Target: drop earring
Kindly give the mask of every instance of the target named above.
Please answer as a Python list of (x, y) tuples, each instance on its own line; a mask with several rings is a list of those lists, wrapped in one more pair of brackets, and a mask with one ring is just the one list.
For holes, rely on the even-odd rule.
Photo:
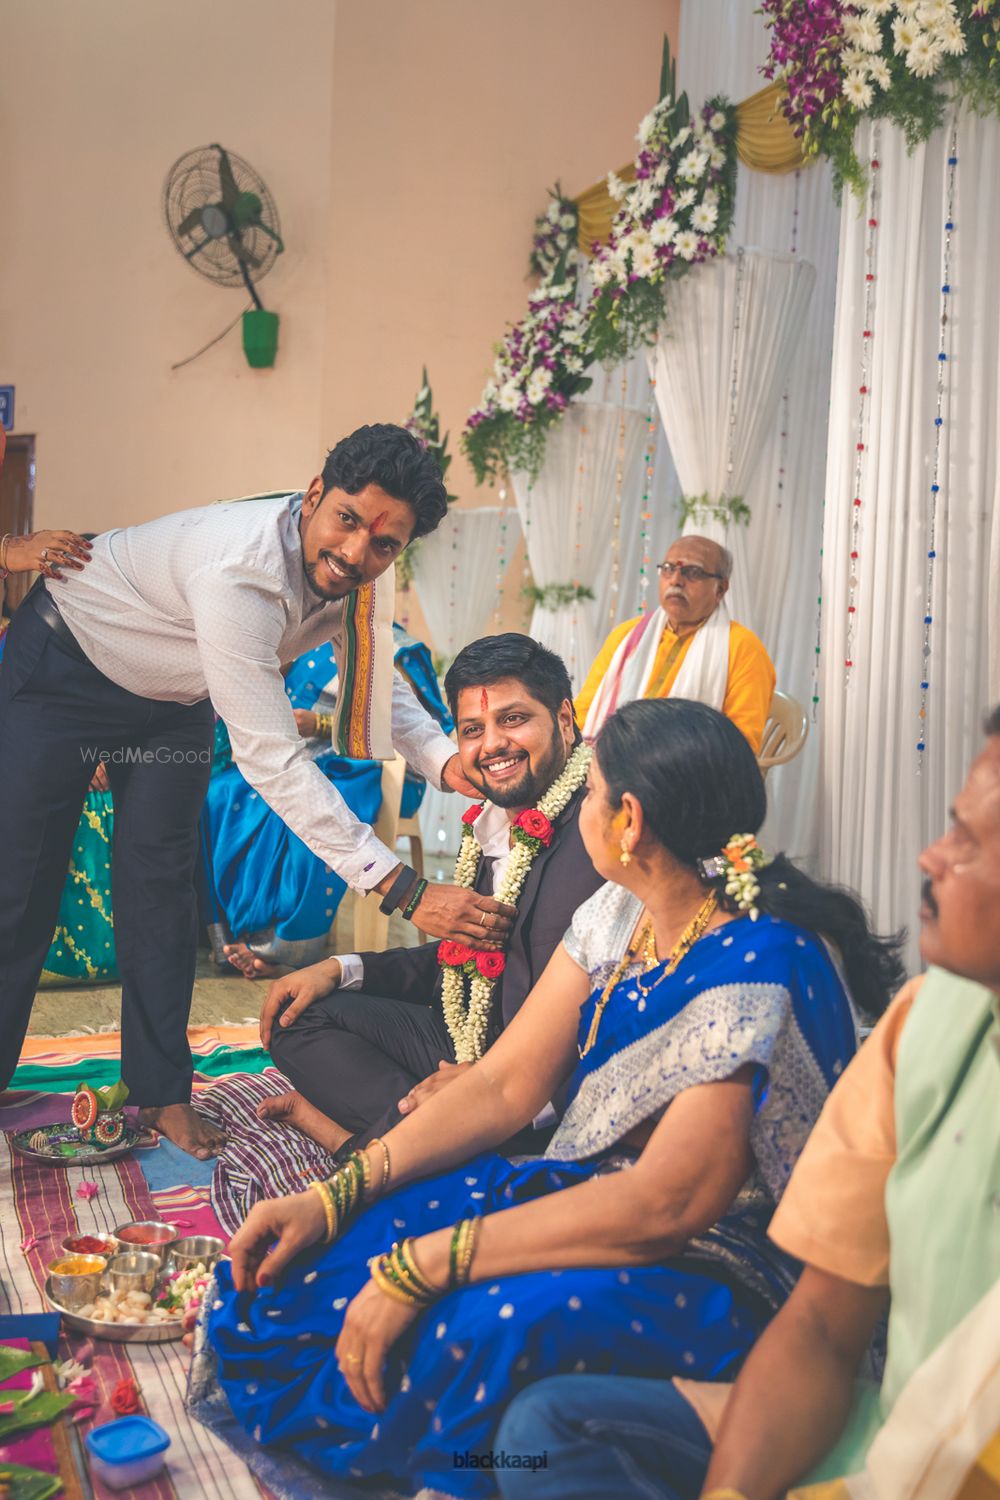
[(620, 854), (620, 863), (623, 867), (627, 867), (631, 861), (632, 855), (626, 844), (624, 836), (620, 842), (621, 853)]

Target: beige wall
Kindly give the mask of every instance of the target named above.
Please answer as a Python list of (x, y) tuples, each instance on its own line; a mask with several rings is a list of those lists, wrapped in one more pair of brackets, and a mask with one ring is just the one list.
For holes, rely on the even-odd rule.
[[(98, 530), (224, 495), (308, 479), (326, 446), (359, 422), (405, 416), (426, 361), (453, 447), (492, 361), (491, 345), (525, 305), (531, 224), (556, 178), (573, 193), (632, 156), (635, 125), (654, 99), (663, 30), (677, 43), (679, 0), (287, 0), (87, 0), (0, 0), (0, 138), (4, 143), (0, 293), (0, 382), (17, 382), (18, 429), (38, 434), (38, 520)], [(219, 139), (257, 166), (278, 202), (288, 251), (262, 286), (264, 301), (282, 314), (281, 347), (274, 371), (252, 372), (244, 362), (237, 331), (184, 371), (168, 368), (218, 332), (241, 307), (241, 293), (212, 286), (183, 265), (161, 222), (160, 196), (167, 169), (185, 149)], [(466, 465), (457, 459), (451, 475), (464, 503), (478, 503)]]
[[(231, 494), (309, 479), (320, 444), (320, 389), (326, 322), (326, 252), (334, 11), (331, 0), (210, 0), (0, 0), (0, 221), (0, 381), (17, 383), (17, 429), (37, 434), (37, 521), (98, 530)], [(261, 285), (263, 300), (282, 314), (280, 360), (274, 371), (252, 372), (244, 361), (238, 327), (219, 345), (183, 371), (169, 369), (220, 331), (244, 306), (244, 292), (212, 285), (185, 266), (162, 221), (161, 192), (168, 169), (182, 152), (218, 139), (256, 166), (276, 198), (288, 250)]]

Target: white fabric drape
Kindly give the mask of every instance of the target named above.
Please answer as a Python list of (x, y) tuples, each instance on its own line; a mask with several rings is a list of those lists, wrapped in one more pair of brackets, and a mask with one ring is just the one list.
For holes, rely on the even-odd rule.
[[(413, 559), (413, 582), (429, 629), (435, 654), (450, 662), (463, 646), (487, 633), (495, 602), (498, 554), (501, 538), (501, 509), (495, 505), (463, 510), (454, 505), (438, 529), (421, 541)], [(516, 512), (511, 507), (507, 512), (506, 550), (509, 558), (517, 544), (519, 525)]]
[[(775, 663), (778, 686), (821, 715), (823, 704), (813, 705), (817, 613), (840, 215), (827, 163), (818, 162), (803, 170), (779, 176), (739, 169), (734, 220), (729, 241), (801, 256), (816, 268), (816, 284), (782, 397), (777, 418), (762, 444), (759, 461), (744, 494), (752, 515), (745, 533), (746, 558), (755, 589), (756, 629)], [(682, 0), (678, 79), (694, 105), (719, 91), (738, 102), (761, 87), (760, 67), (768, 52), (768, 34), (756, 0)], [(789, 765), (772, 770), (767, 781), (769, 812), (763, 835), (768, 849), (784, 848), (817, 869), (819, 834), (819, 726), (813, 723), (803, 752)]]
[[(511, 476), (535, 584), (542, 589), (548, 585), (577, 584), (592, 588), (599, 571), (607, 567), (611, 548), (618, 464), (622, 465), (623, 493), (641, 490), (646, 423), (642, 412), (612, 403), (573, 403), (561, 421), (548, 434), (542, 470), (533, 484), (523, 472)], [(581, 685), (599, 646), (596, 600), (581, 600), (561, 606), (535, 605), (529, 633), (563, 657), (576, 691)]]
[[(910, 155), (901, 134), (883, 121), (878, 140), (878, 210), (872, 257), (867, 256), (868, 215), (846, 196), (842, 211), (824, 539), (821, 857), (826, 871), (864, 894), (881, 929), (916, 925), (919, 850), (945, 828), (948, 809), (981, 742), (981, 717), (990, 696), (990, 653), (995, 664), (1000, 630), (995, 589), (1000, 501), (996, 435), (1000, 395), (1000, 293), (994, 259), (1000, 215), (995, 185), (1000, 178), (1000, 123), (959, 114), (945, 362), (938, 360), (948, 159), (953, 120)], [(932, 458), (937, 430), (941, 438), (930, 656), (923, 655)], [(869, 412), (863, 436), (856, 427), (866, 281), (874, 273)], [(856, 578), (850, 672), (845, 667), (851, 574)], [(860, 160), (872, 158), (873, 126), (859, 129)], [(941, 427), (936, 429), (938, 371), (945, 375)], [(926, 721), (918, 719), (921, 681), (930, 682)], [(851, 548), (855, 497), (862, 500), (857, 548)], [(860, 485), (854, 487), (858, 441), (866, 443)], [(916, 941), (911, 937), (908, 961), (918, 964)]]
[[(498, 555), (501, 544), (501, 508), (496, 505), (463, 510), (453, 506), (437, 531), (422, 540), (413, 561), (413, 580), (428, 627), (435, 655), (449, 663), (464, 645), (489, 633), (492, 613), (495, 608)], [(457, 853), (461, 830), (460, 817), (468, 804), (463, 798), (428, 787), (419, 814), (425, 844), (430, 854)], [(515, 508), (506, 509), (505, 560), (509, 561), (518, 540), (519, 524)]]
[[(685, 497), (706, 495), (710, 502), (745, 495), (760, 457), (763, 441), (773, 428), (792, 359), (804, 325), (814, 278), (813, 266), (797, 257), (735, 246), (724, 256), (695, 269), (670, 289), (667, 319), (649, 359), (655, 377), (657, 402)], [(730, 548), (734, 562), (730, 604), (734, 616), (753, 630), (757, 614), (754, 581), (749, 574), (744, 526), (708, 518), (692, 519), (684, 529), (713, 537)]]

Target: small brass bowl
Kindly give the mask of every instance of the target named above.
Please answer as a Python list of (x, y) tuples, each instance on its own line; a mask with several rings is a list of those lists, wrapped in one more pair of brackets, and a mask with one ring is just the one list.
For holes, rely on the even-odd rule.
[(158, 1255), (142, 1252), (126, 1252), (116, 1256), (107, 1266), (107, 1282), (112, 1291), (117, 1293), (140, 1292), (153, 1293), (163, 1265)]
[[(52, 1295), (60, 1305), (70, 1310), (79, 1308), (95, 1300), (100, 1290), (102, 1276), (107, 1265), (106, 1257), (92, 1255), (62, 1255), (48, 1266)], [(64, 1269), (72, 1265), (77, 1269), (72, 1270)]]
[[(146, 1253), (154, 1255), (162, 1261), (168, 1250), (178, 1237), (177, 1226), (161, 1221), (134, 1221), (117, 1226), (112, 1233), (120, 1245), (122, 1253)], [(128, 1237), (131, 1231), (138, 1231), (160, 1234), (163, 1237), (146, 1242)]]
[[(67, 1256), (77, 1256), (100, 1255), (109, 1259), (121, 1252), (122, 1247), (119, 1241), (113, 1235), (104, 1233), (92, 1235), (86, 1235), (79, 1232), (75, 1235), (68, 1236), (62, 1240), (62, 1248)], [(104, 1247), (99, 1251), (80, 1250), (77, 1246), (79, 1241), (84, 1238), (99, 1239)]]
[(170, 1249), (165, 1262), (169, 1270), (183, 1272), (200, 1263), (204, 1264), (206, 1271), (210, 1270), (226, 1250), (226, 1242), (219, 1237), (204, 1235), (194, 1235), (177, 1240)]

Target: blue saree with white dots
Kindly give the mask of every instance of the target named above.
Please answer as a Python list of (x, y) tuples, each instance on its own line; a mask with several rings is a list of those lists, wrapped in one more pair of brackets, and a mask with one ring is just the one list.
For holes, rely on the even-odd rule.
[[(855, 1047), (850, 1005), (830, 956), (812, 935), (763, 915), (756, 924), (743, 917), (705, 936), (669, 977), (661, 970), (622, 979), (606, 1008), (595, 1044), (574, 1072), (568, 1106), (546, 1157), (516, 1164), (496, 1154), (484, 1154), (445, 1174), (401, 1188), (375, 1204), (334, 1245), (306, 1257), (280, 1285), (249, 1298), (235, 1293), (228, 1263), (221, 1264), (204, 1328), (206, 1351), (196, 1363), (195, 1411), (227, 1436), (279, 1494), (309, 1493), (308, 1464), (324, 1474), (323, 1493), (340, 1493), (334, 1475), (412, 1494), (422, 1486), (457, 1498), (495, 1493), (490, 1473), (456, 1463), (456, 1455), (488, 1453), (500, 1415), (517, 1390), (549, 1374), (579, 1371), (715, 1379), (732, 1374), (793, 1283), (798, 1268), (766, 1241), (766, 1224), (826, 1096)], [(447, 1295), (420, 1316), (392, 1352), (387, 1372), (387, 1408), (376, 1419), (359, 1407), (339, 1373), (334, 1352), (346, 1305), (368, 1280), (367, 1261), (393, 1242), (560, 1191), (602, 1172), (628, 1167), (615, 1147), (636, 1124), (655, 1119), (683, 1089), (729, 1077), (745, 1065), (753, 1068), (753, 1176), (725, 1217), (669, 1264), (534, 1272), (481, 1281)], [(580, 1041), (588, 1034), (598, 989), (581, 1010)]]

